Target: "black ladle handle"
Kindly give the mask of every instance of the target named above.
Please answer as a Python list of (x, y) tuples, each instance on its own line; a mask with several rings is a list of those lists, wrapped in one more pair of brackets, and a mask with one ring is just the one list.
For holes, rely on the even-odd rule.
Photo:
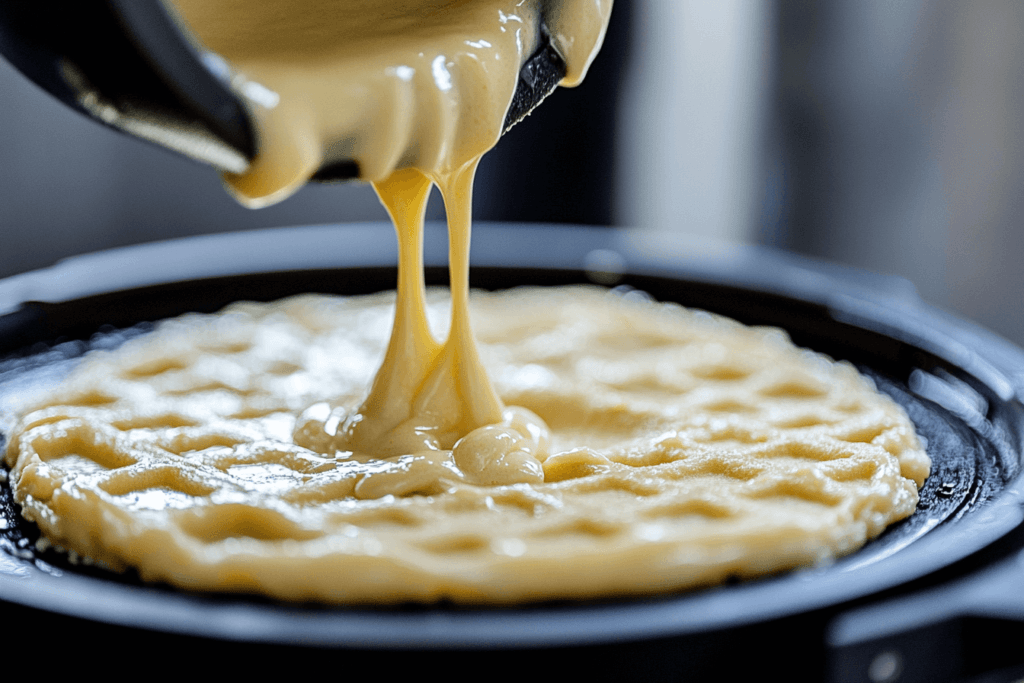
[(16, 0), (0, 3), (0, 53), (29, 78), (64, 103), (112, 128), (146, 139), (222, 169), (237, 172), (244, 170), (255, 154), (254, 134), (246, 108), (204, 62), (201, 53), (186, 40), (159, 0)]
[[(190, 41), (159, 0), (15, 0), (0, 2), (0, 53), (32, 81), (67, 105), (117, 130), (155, 143), (222, 170), (242, 173), (256, 154), (256, 142), (248, 109), (230, 88), (231, 71), (222, 62)], [(541, 47), (525, 62), (504, 126), (504, 131), (522, 119), (554, 89), (566, 72), (565, 62), (553, 48), (546, 30), (542, 30)], [(320, 169), (313, 178), (319, 181), (349, 180), (358, 176), (358, 168), (354, 162), (334, 162)]]

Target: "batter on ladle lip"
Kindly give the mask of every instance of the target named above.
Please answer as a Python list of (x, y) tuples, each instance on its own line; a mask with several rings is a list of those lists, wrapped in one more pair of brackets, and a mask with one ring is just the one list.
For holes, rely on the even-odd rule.
[(320, 166), (341, 161), (357, 163), (361, 180), (379, 183), (397, 169), (416, 168), (444, 186), (447, 178), (460, 173), (497, 142), (517, 82), (520, 67), (538, 45), (543, 7), (545, 25), (568, 68), (562, 86), (580, 84), (603, 40), (613, 0), (277, 0), (254, 3), (243, 0), (171, 0), (186, 26), (205, 48), (222, 56), (238, 72), (232, 82), (238, 94), (249, 101), (257, 126), (258, 155), (246, 173), (224, 176), (229, 188), (242, 203), (255, 208), (279, 201), (301, 187)]

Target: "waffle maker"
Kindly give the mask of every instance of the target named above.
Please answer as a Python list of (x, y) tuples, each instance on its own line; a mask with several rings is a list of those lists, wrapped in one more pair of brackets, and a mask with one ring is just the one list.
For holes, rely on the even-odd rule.
[[(730, 680), (774, 673), (789, 681), (1014, 681), (1024, 674), (1024, 645), (1008, 645), (1024, 633), (1024, 514), (1021, 472), (1024, 431), (1024, 352), (995, 335), (920, 302), (907, 282), (757, 247), (712, 243), (637, 231), (544, 225), (480, 224), (474, 231), (471, 285), (486, 289), (591, 282), (642, 290), (655, 298), (720, 313), (750, 324), (780, 326), (800, 345), (853, 362), (905, 408), (928, 443), (933, 466), (916, 513), (852, 555), (826, 566), (702, 590), (636, 600), (550, 603), (516, 608), (471, 608), (448, 605), (353, 609), (287, 604), (249, 596), (192, 594), (80, 564), (37, 543), (38, 529), (22, 520), (5, 483), (0, 494), (0, 606), (6, 652), (45, 658), (50, 651), (90, 660), (114, 650), (160, 653), (160, 670), (191, 670), (198, 661), (215, 661), (237, 673), (322, 665), (358, 672), (360, 662), (388, 674), (484, 675), (498, 667), (538, 676), (553, 662), (576, 673), (614, 680)], [(22, 393), (59, 378), (91, 347), (109, 347), (151, 328), (150, 322), (189, 311), (213, 311), (234, 300), (270, 300), (301, 292), (360, 294), (392, 288), (396, 278), (394, 232), (385, 223), (279, 229), (183, 239), (80, 256), (0, 282), (0, 415)], [(428, 285), (447, 282), (444, 225), (429, 225), (425, 250)]]

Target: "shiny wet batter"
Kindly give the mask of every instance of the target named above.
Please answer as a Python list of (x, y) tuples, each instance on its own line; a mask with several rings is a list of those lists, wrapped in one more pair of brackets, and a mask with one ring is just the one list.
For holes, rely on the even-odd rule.
[[(115, 351), (94, 353), (14, 429), (7, 456), (18, 501), (50, 540), (114, 568), (137, 567), (143, 578), (193, 589), (261, 592), (283, 599), (352, 603), (423, 601), (497, 603), (655, 593), (819, 563), (856, 549), (891, 523), (912, 513), (929, 464), (907, 415), (850, 366), (795, 348), (778, 330), (754, 329), (671, 305), (629, 300), (603, 290), (545, 288), (475, 295), (471, 306), (482, 360), (506, 409), (499, 425), (474, 429), (450, 446), (374, 454), (350, 447), (344, 424), (361, 404), (389, 342), (394, 295), (349, 298), (301, 297), (274, 304), (237, 303), (219, 315), (176, 318)], [(426, 318), (433, 335), (442, 335), (451, 314), (446, 291), (429, 293)]]

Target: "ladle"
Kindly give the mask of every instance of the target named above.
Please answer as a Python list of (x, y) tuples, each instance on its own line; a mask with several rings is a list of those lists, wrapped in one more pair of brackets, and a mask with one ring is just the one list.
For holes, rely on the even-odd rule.
[[(244, 171), (257, 152), (252, 122), (243, 96), (232, 87), (233, 70), (220, 56), (207, 51), (182, 30), (160, 0), (37, 0), (0, 3), (0, 53), (36, 84), (67, 105), (117, 130), (155, 143), (222, 170), (237, 173)], [(503, 126), (505, 131), (523, 118), (551, 92), (565, 74), (566, 64), (555, 49), (542, 23), (539, 47), (521, 68), (519, 80)], [(313, 176), (317, 181), (348, 180), (360, 175), (356, 162), (343, 160), (327, 163)]]

